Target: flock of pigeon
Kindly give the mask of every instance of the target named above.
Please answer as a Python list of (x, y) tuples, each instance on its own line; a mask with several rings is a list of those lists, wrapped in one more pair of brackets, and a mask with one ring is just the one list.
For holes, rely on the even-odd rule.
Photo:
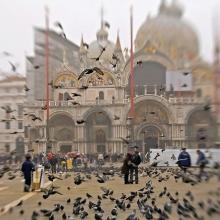
[[(201, 184), (201, 181), (208, 182), (217, 177), (216, 184), (220, 182), (220, 173), (219, 168), (207, 170), (207, 179), (202, 180), (197, 176), (195, 170), (184, 173), (177, 168), (168, 168), (147, 166), (149, 167), (139, 167), (139, 172), (142, 179), (146, 179), (145, 183), (141, 183), (137, 185), (132, 185), (132, 191), (129, 190), (126, 192), (115, 189), (107, 188), (117, 179), (122, 183), (122, 175), (119, 168), (115, 167), (108, 167), (102, 168), (98, 171), (94, 168), (81, 169), (76, 173), (68, 173), (61, 175), (48, 174), (47, 179), (52, 182), (48, 188), (42, 189), (42, 199), (36, 205), (36, 209), (32, 211), (31, 220), (46, 219), (50, 220), (57, 219), (69, 220), (80, 219), (110, 220), (123, 219), (129, 220), (154, 219), (162, 220), (171, 219), (195, 219), (199, 220), (212, 219), (218, 219), (220, 216), (220, 187), (213, 188), (214, 191), (210, 191), (205, 200), (198, 200), (196, 195), (193, 191), (193, 186)], [(11, 217), (14, 210), (19, 213), (20, 220), (24, 217), (25, 211), (24, 201), (21, 200), (15, 207), (11, 207), (7, 216)], [(169, 186), (169, 181), (179, 184), (186, 184), (185, 186), (189, 192), (173, 191)], [(70, 197), (72, 191), (80, 190), (80, 186), (88, 187), (88, 191), (82, 191), (80, 196), (73, 198)], [(56, 201), (61, 201), (49, 209), (42, 205), (50, 202), (56, 194)], [(95, 182), (101, 189), (97, 196), (89, 185)], [(15, 174), (13, 178), (10, 170), (1, 170), (1, 177), (9, 172), (9, 178), (14, 179)], [(72, 184), (67, 186), (67, 182)], [(134, 186), (136, 186), (136, 190), (134, 190)], [(65, 191), (63, 187), (66, 187)]]

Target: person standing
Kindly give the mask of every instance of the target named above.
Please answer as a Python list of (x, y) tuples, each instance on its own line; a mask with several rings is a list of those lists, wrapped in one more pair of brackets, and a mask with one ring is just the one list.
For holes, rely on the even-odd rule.
[(21, 170), (23, 172), (25, 181), (24, 190), (24, 192), (29, 192), (30, 190), (31, 183), (32, 181), (32, 173), (35, 169), (35, 167), (32, 161), (31, 160), (31, 156), (32, 155), (28, 154), (27, 153), (25, 162), (23, 162)]
[(138, 149), (138, 147), (135, 147), (135, 150), (133, 156), (132, 154), (131, 165), (131, 183), (133, 183), (133, 173), (135, 178), (135, 183), (138, 184), (138, 167), (140, 164), (142, 160), (141, 159)]
[(189, 153), (187, 152), (185, 147), (183, 147), (182, 150), (183, 151), (179, 154), (177, 163), (180, 168), (185, 172), (187, 171), (187, 167), (188, 169), (191, 165), (191, 157)]
[(129, 179), (131, 168), (131, 164), (132, 154), (128, 153), (127, 154), (123, 162), (123, 165), (121, 169), (122, 174), (124, 174), (124, 184), (129, 184), (131, 181)]
[(199, 179), (200, 177), (200, 180), (202, 176), (205, 175), (204, 169), (208, 162), (204, 153), (198, 149), (197, 151), (198, 157), (196, 164), (200, 167)]

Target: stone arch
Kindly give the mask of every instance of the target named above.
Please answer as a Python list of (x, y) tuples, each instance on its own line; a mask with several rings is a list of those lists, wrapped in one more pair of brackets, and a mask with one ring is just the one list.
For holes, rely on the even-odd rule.
[(140, 125), (136, 128), (135, 133), (138, 139), (142, 139), (143, 134), (143, 130), (144, 130), (150, 127), (155, 127), (159, 131), (161, 135), (164, 134), (162, 135), (167, 136), (167, 131), (161, 126), (157, 124), (149, 123), (144, 123)]
[[(164, 54), (158, 51), (155, 53), (150, 53), (145, 51), (144, 48), (134, 54), (134, 69), (137, 65), (138, 67), (137, 61), (141, 61), (140, 60), (144, 63), (145, 62), (153, 62), (160, 63), (158, 64), (165, 66), (167, 70), (171, 70), (175, 68), (175, 66), (173, 62)], [(126, 63), (123, 73), (123, 74), (125, 85), (128, 85), (129, 81), (130, 73), (130, 58)]]
[(58, 141), (72, 141), (75, 137), (75, 125), (74, 121), (69, 113), (60, 112), (52, 115), (49, 120), (50, 136), (50, 138), (55, 139)]
[(107, 151), (108, 143), (108, 142), (112, 137), (112, 123), (111, 118), (107, 112), (101, 108), (93, 108), (84, 114), (85, 124), (85, 130), (86, 142), (88, 142), (87, 147), (88, 152), (96, 152), (103, 153)]
[(75, 123), (72, 116), (69, 112), (65, 111), (55, 111), (57, 112), (53, 112), (50, 116), (49, 123), (51, 123), (55, 120), (57, 120), (55, 119), (59, 116), (64, 116), (64, 117), (69, 119), (69, 117), (75, 126)]
[(187, 129), (186, 128), (187, 133), (186, 133), (189, 143), (195, 147), (195, 145), (199, 147), (207, 147), (212, 146), (217, 137), (217, 124), (215, 118), (210, 111), (204, 111), (203, 107), (198, 107), (193, 109), (187, 114), (185, 121)]
[(112, 119), (113, 117), (112, 113), (106, 109), (102, 108), (102, 107), (97, 106), (92, 108), (91, 108), (84, 113), (82, 118), (85, 120), (87, 120), (88, 117), (93, 113), (98, 112), (102, 112), (107, 115), (109, 119)]
[(144, 149), (143, 150), (145, 153), (151, 149), (152, 148), (163, 148), (165, 145), (164, 141), (162, 138), (167, 136), (167, 133), (165, 129), (161, 126), (160, 125), (151, 123), (152, 124), (146, 123), (141, 125), (137, 128), (135, 133), (137, 133), (138, 140), (142, 140)]
[(87, 140), (92, 141), (96, 141), (95, 137), (97, 136), (95, 135), (97, 130), (101, 129), (105, 132), (106, 140), (110, 138), (111, 138), (112, 134), (112, 128), (111, 130), (112, 124), (111, 120), (105, 111), (94, 111), (87, 116), (85, 125), (86, 127), (86, 136)]
[[(168, 123), (173, 123), (171, 122), (175, 121), (175, 115), (171, 109), (170, 110), (169, 104), (166, 99), (161, 97), (150, 95), (146, 96), (142, 96), (136, 97), (134, 101), (135, 105), (136, 106), (142, 103), (147, 103), (147, 102), (151, 103), (155, 103), (156, 104), (167, 114), (168, 118)], [(126, 111), (125, 117), (124, 120), (126, 120), (126, 116), (127, 118), (130, 110), (130, 105), (128, 105)], [(135, 109), (135, 114), (136, 112), (136, 107)]]

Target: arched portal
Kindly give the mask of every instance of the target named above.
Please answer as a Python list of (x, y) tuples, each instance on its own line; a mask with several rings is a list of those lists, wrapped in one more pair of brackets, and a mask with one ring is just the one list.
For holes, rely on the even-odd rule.
[(151, 148), (163, 148), (167, 146), (171, 145), (171, 123), (172, 114), (170, 110), (166, 106), (159, 102), (155, 100), (151, 99), (146, 99), (135, 104), (135, 116), (133, 120), (134, 128), (134, 139), (138, 142), (143, 146), (143, 151), (147, 152)]
[(141, 128), (139, 136), (142, 136), (140, 137), (143, 142), (144, 149), (144, 152), (150, 152), (148, 151), (152, 148), (156, 148), (163, 147), (164, 144), (163, 143), (162, 137), (164, 137), (165, 136), (161, 128), (157, 126), (152, 124), (153, 125), (147, 125)]
[(188, 138), (189, 144), (195, 147), (197, 146), (201, 148), (203, 148), (210, 147), (216, 139), (217, 135), (217, 125), (213, 116), (209, 111), (204, 111), (203, 109), (199, 109), (190, 113), (187, 120), (187, 133), (186, 133)]
[(92, 152), (105, 153), (107, 150), (107, 141), (111, 138), (112, 134), (112, 128), (111, 121), (108, 115), (103, 111), (96, 111), (98, 112), (93, 112), (88, 115), (86, 121), (85, 125), (86, 127), (86, 139), (88, 143), (88, 152)]
[(60, 151), (65, 153), (68, 152), (72, 151), (72, 143), (75, 137), (75, 125), (74, 121), (71, 117), (71, 116), (64, 113), (58, 113), (51, 117), (49, 121), (49, 135), (50, 139), (53, 143), (54, 147), (58, 141), (60, 149)]

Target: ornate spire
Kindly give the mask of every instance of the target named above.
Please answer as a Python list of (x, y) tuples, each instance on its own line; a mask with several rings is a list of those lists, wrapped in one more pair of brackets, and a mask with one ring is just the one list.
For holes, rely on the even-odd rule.
[(108, 37), (108, 32), (106, 30), (104, 23), (104, 17), (103, 19), (104, 15), (104, 10), (102, 6), (101, 8), (101, 27), (99, 31), (98, 29), (96, 36), (97, 36), (97, 40), (100, 41), (107, 41)]
[(120, 40), (119, 33), (119, 31), (117, 31), (117, 37), (115, 47), (115, 51), (121, 51), (122, 52)]
[(161, 13), (161, 14), (165, 12), (167, 8), (166, 0), (161, 0), (161, 2), (159, 8), (159, 13)]
[(125, 63), (124, 57), (121, 46), (119, 34), (119, 30), (117, 33), (116, 45), (115, 43), (115, 45), (113, 54), (120, 60), (116, 61), (118, 62), (117, 69), (121, 69), (121, 66), (122, 68), (124, 61)]
[(81, 37), (81, 40), (79, 52), (81, 54), (86, 54), (87, 52), (87, 50), (85, 48), (83, 38), (83, 34)]

